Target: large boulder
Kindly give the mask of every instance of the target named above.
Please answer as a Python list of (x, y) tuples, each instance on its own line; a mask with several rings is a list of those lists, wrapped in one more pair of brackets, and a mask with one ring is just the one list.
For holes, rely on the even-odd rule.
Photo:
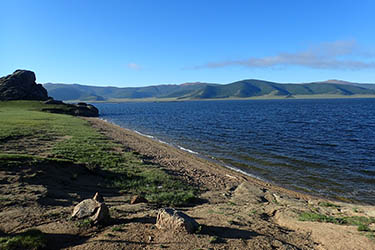
[(199, 225), (195, 220), (184, 213), (170, 208), (164, 208), (159, 211), (159, 212), (157, 216), (156, 227), (163, 230), (180, 231), (184, 231), (190, 233), (194, 233), (198, 229)]
[(107, 223), (110, 218), (109, 212), (108, 208), (104, 202), (103, 197), (98, 193), (96, 193), (94, 197), (91, 199), (87, 199), (82, 201), (74, 207), (72, 214), (72, 218), (81, 219), (90, 219), (92, 224), (103, 224)]
[(36, 79), (34, 72), (26, 70), (17, 70), (12, 74), (0, 78), (0, 101), (15, 100), (48, 100), (48, 95), (47, 90), (40, 84), (35, 83)]

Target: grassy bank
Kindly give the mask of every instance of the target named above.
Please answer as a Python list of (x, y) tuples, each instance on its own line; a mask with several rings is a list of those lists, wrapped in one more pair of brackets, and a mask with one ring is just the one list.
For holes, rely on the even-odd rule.
[(178, 179), (169, 175), (156, 165), (147, 162), (139, 155), (128, 150), (104, 136), (90, 126), (86, 120), (66, 115), (41, 112), (46, 106), (36, 101), (12, 101), (0, 103), (0, 152), (0, 166), (16, 167), (21, 165), (35, 168), (46, 163), (60, 165), (62, 161), (78, 165), (82, 165), (89, 169), (92, 173), (101, 175), (105, 180), (103, 184), (106, 188), (114, 188), (121, 192), (133, 194), (144, 194), (149, 201), (158, 205), (171, 205), (176, 206), (188, 203), (194, 196), (194, 189), (186, 185)]

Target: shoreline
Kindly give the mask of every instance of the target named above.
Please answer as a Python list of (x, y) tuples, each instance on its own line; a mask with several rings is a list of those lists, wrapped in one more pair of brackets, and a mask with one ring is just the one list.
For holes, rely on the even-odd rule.
[[(205, 168), (205, 171), (212, 172), (219, 172), (219, 174), (227, 176), (232, 176), (237, 179), (241, 180), (272, 189), (273, 190), (286, 193), (306, 200), (318, 199), (337, 202), (344, 202), (354, 204), (369, 205), (350, 201), (344, 201), (337, 199), (333, 199), (315, 194), (302, 192), (303, 191), (294, 190), (263, 179), (246, 172), (246, 171), (228, 165), (219, 161), (205, 157), (198, 153), (188, 149), (185, 149), (177, 145), (174, 145), (160, 140), (151, 135), (147, 135), (131, 129), (125, 128), (106, 120), (99, 118), (84, 118), (92, 124), (98, 125), (100, 123), (118, 133), (125, 133), (125, 136), (131, 138), (135, 138), (141, 143), (150, 144), (155, 148), (162, 148), (168, 151), (168, 150), (177, 157), (183, 155), (187, 161), (189, 160), (194, 163), (184, 165), (194, 165), (195, 162), (200, 162), (204, 164), (207, 164), (208, 168)], [(160, 154), (160, 149), (157, 156), (153, 153), (133, 145), (129, 147), (136, 152), (143, 154), (147, 156), (156, 157), (156, 162), (163, 165), (163, 156), (169, 158), (169, 154)], [(236, 182), (231, 185), (227, 179), (226, 182), (226, 186), (233, 186), (238, 183)], [(118, 141), (118, 137), (111, 137), (117, 141)], [(195, 152), (193, 154), (189, 151)], [(233, 181), (232, 177), (229, 179)], [(103, 129), (102, 125), (100, 129)]]
[(249, 177), (256, 179), (265, 183), (273, 184), (275, 184), (262, 178), (247, 172), (239, 168), (234, 167), (229, 165), (224, 162), (222, 162), (214, 157), (210, 155), (206, 156), (200, 153), (187, 148), (185, 148), (177, 144), (174, 144), (161, 140), (154, 136), (146, 134), (144, 134), (136, 130), (134, 130), (127, 128), (122, 127), (119, 125), (115, 123), (109, 121), (105, 119), (101, 119), (100, 116), (98, 119), (105, 122), (119, 127), (123, 129), (132, 133), (135, 133), (146, 138), (148, 138), (152, 140), (157, 143), (162, 143), (174, 148), (174, 149), (178, 149), (191, 154), (201, 159), (206, 160), (221, 167), (228, 169), (246, 176)]
[[(163, 143), (112, 123), (96, 118), (85, 118), (93, 127), (105, 135), (124, 146), (129, 150), (144, 156), (153, 163), (169, 173), (181, 179), (190, 185), (194, 185), (199, 191), (199, 199), (203, 200), (203, 204), (197, 204), (191, 207), (183, 208), (189, 215), (199, 219), (199, 223), (210, 227), (225, 228), (222, 237), (229, 237), (226, 233), (233, 228), (251, 230), (261, 232), (266, 229), (265, 234), (274, 239), (284, 235), (286, 231), (296, 233), (296, 235), (291, 236), (300, 246), (305, 245), (299, 249), (371, 249), (375, 247), (373, 237), (375, 230), (375, 224), (366, 232), (362, 232), (356, 224), (337, 222), (344, 218), (359, 219), (375, 219), (375, 206), (343, 201), (339, 201), (291, 190), (241, 173), (177, 148), (171, 145)], [(231, 247), (236, 246), (235, 249), (249, 249), (238, 244), (237, 240), (230, 240)], [(269, 246), (264, 249), (275, 249)]]
[[(295, 189), (272, 182), (247, 172), (245, 170), (231, 166), (225, 163), (218, 160), (211, 156), (206, 156), (199, 153), (183, 147), (177, 144), (172, 144), (161, 140), (152, 135), (144, 134), (138, 131), (127, 128), (122, 127), (117, 124), (101, 118), (85, 118), (89, 120), (97, 119), (107, 124), (112, 126), (115, 130), (119, 129), (124, 130), (130, 134), (128, 135), (134, 134), (143, 137), (146, 141), (151, 140), (156, 145), (160, 143), (172, 148), (175, 150), (179, 150), (190, 155), (192, 159), (196, 157), (213, 165), (212, 169), (209, 171), (217, 171), (221, 168), (225, 169), (240, 175), (240, 176), (245, 177), (246, 181), (258, 183), (256, 184), (266, 186), (268, 187), (273, 186), (271, 188), (282, 192), (291, 193), (299, 197), (304, 197), (308, 200), (313, 199), (318, 199), (335, 202), (339, 202), (358, 205), (372, 206), (372, 204), (367, 203), (354, 200), (347, 199), (343, 197), (339, 197), (335, 198), (317, 194), (312, 191), (304, 191)], [(138, 151), (135, 149), (136, 153)]]
[[(359, 95), (344, 96), (346, 95), (296, 95), (292, 97), (278, 96), (258, 96), (242, 98), (231, 97), (229, 98), (218, 98), (196, 99), (189, 99), (167, 98), (128, 98), (110, 99), (101, 101), (93, 100), (84, 100), (84, 102), (95, 103), (115, 103), (138, 102), (178, 102), (201, 101), (246, 101), (251, 100), (255, 101), (264, 100), (323, 100), (328, 99), (326, 100), (337, 99), (374, 99), (375, 95), (363, 95), (357, 94)], [(65, 100), (64, 102), (71, 103), (75, 103), (83, 101), (81, 100)]]

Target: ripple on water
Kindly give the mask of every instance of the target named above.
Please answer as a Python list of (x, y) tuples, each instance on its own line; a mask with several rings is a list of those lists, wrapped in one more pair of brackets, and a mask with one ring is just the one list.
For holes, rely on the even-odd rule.
[(102, 118), (141, 133), (205, 156), (220, 160), (223, 165), (238, 168), (250, 174), (292, 188), (322, 194), (331, 198), (336, 197), (367, 202), (375, 204), (375, 197), (372, 192), (375, 178), (375, 99), (338, 99), (334, 100), (306, 100), (204, 101), (160, 103), (142, 103), (96, 104), (100, 110)]

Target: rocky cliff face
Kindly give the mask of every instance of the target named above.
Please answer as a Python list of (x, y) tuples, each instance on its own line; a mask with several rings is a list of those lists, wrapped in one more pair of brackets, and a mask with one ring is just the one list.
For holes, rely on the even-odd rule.
[(54, 100), (53, 98), (48, 97), (48, 92), (42, 85), (35, 82), (36, 80), (35, 73), (31, 71), (25, 70), (17, 70), (12, 74), (0, 78), (0, 101), (23, 100), (29, 100), (44, 101), (43, 104), (51, 104), (51, 108), (46, 107), (41, 110), (53, 113), (58, 113), (67, 114), (75, 116), (98, 117), (99, 113), (98, 109), (92, 105), (84, 103), (72, 104), (66, 104), (61, 101)]
[(35, 83), (36, 79), (34, 72), (26, 70), (16, 70), (13, 74), (0, 78), (0, 100), (4, 101), (9, 100), (48, 100), (48, 95), (47, 90), (40, 84)]

